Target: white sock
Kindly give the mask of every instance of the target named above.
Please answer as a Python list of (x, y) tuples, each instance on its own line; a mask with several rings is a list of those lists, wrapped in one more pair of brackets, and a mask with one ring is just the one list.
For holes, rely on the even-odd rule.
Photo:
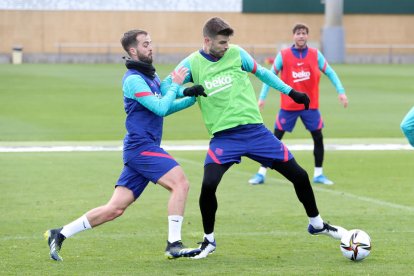
[(315, 167), (314, 170), (314, 177), (316, 177), (323, 174), (323, 168), (321, 167)]
[(323, 227), (323, 221), (320, 215), (319, 215), (315, 217), (309, 217), (309, 223), (316, 229), (322, 229)]
[(214, 236), (214, 232), (213, 232), (209, 234), (204, 234), (204, 238), (208, 238), (206, 239), (210, 242), (214, 242), (215, 241)]
[(183, 219), (183, 217), (178, 215), (170, 215), (172, 216), (168, 216), (169, 228), (168, 236), (168, 240), (171, 244), (172, 243), (176, 241), (180, 241), (181, 239), (181, 231)]
[(64, 226), (61, 232), (61, 234), (68, 238), (73, 235), (79, 232), (92, 228), (85, 214), (83, 216), (68, 224)]
[(258, 172), (260, 174), (264, 176), (265, 177), (266, 176), (267, 168), (265, 167), (260, 167), (260, 168)]

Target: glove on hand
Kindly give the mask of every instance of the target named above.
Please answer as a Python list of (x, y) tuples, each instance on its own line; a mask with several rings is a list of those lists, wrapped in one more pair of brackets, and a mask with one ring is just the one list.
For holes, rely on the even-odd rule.
[(305, 108), (305, 110), (308, 110), (309, 108), (310, 99), (306, 93), (295, 91), (297, 90), (292, 89), (289, 93), (288, 96), (290, 96), (293, 100), (295, 102), (299, 104), (304, 104)]
[(200, 96), (207, 97), (207, 95), (204, 91), (204, 87), (201, 85), (195, 85), (191, 87), (189, 87), (184, 89), (183, 94), (185, 96), (193, 96), (197, 97)]

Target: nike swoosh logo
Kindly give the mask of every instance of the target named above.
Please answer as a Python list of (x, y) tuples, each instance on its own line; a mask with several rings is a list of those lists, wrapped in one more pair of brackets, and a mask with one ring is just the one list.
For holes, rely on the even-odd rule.
[(298, 66), (302, 66), (304, 63), (297, 63)]
[(83, 226), (85, 230), (87, 228), (84, 221), (83, 220)]
[(177, 220), (170, 220), (174, 222), (180, 222)]

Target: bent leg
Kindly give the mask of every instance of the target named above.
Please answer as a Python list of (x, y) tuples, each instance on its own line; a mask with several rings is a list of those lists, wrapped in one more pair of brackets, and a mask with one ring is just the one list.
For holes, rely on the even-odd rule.
[(114, 191), (112, 196), (108, 203), (99, 207), (93, 209), (86, 213), (86, 216), (91, 226), (91, 227), (95, 227), (104, 223), (112, 220), (122, 215), (128, 206), (133, 203), (135, 199), (132, 191), (127, 188), (121, 186), (117, 186)]
[(183, 170), (180, 166), (176, 166), (169, 171), (159, 179), (157, 183), (167, 189), (170, 193), (170, 198), (168, 204), (168, 215), (178, 215), (183, 216), (185, 208), (186, 201), (189, 189), (189, 183), (185, 175)]
[(323, 166), (324, 152), (324, 148), (322, 130), (320, 129), (316, 130), (311, 132), (311, 133), (314, 143), (314, 148), (313, 153), (314, 155), (315, 167), (319, 168)]
[(316, 203), (315, 197), (309, 179), (307, 172), (301, 167), (297, 163), (294, 158), (293, 158), (286, 162), (281, 162), (275, 161), (272, 166), (272, 169), (276, 170), (293, 183), (297, 197), (304, 207), (309, 218), (318, 216), (319, 212)]
[(216, 195), (216, 191), (219, 184), (224, 174), (232, 164), (218, 164), (212, 163), (205, 165), (204, 169), (204, 173), (200, 196), (199, 200), (199, 204), (203, 223), (204, 233), (209, 234), (214, 232), (215, 216), (218, 206)]

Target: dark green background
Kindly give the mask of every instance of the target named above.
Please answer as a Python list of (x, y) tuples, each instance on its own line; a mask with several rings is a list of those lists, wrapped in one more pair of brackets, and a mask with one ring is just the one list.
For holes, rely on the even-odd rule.
[[(279, 0), (243, 0), (243, 5), (242, 9), (243, 13), (296, 13), (317, 14), (324, 13), (324, 5), (321, 0), (297, 0), (293, 1)], [(344, 14), (414, 14), (414, 1), (412, 0), (354, 0), (344, 0)]]

